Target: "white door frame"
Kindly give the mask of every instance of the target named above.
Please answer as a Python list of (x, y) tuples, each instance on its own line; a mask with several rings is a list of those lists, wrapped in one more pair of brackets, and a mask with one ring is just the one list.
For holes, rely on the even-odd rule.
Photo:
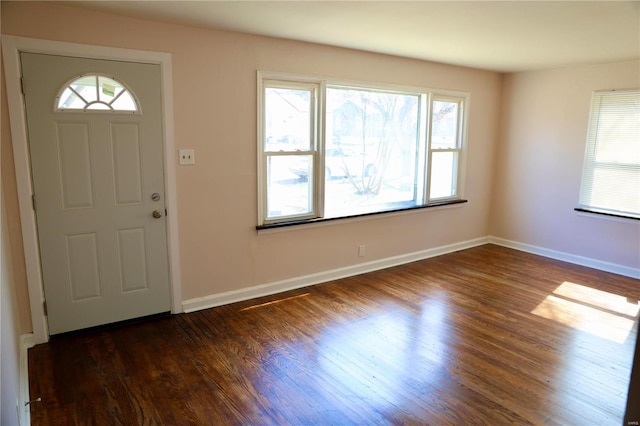
[(49, 338), (47, 319), (44, 313), (44, 296), (35, 213), (32, 204), (32, 179), (30, 167), (24, 99), (21, 92), (21, 76), (20, 53), (23, 52), (71, 56), (85, 58), (150, 63), (160, 65), (161, 73), (163, 106), (164, 164), (165, 193), (168, 212), (167, 221), (167, 237), (170, 287), (171, 295), (171, 312), (175, 314), (182, 312), (182, 304), (176, 188), (176, 159), (173, 117), (172, 60), (169, 53), (125, 49), (2, 35), (2, 45), (9, 114), (16, 174), (19, 209), (20, 213), (33, 332), (35, 343), (45, 343)]

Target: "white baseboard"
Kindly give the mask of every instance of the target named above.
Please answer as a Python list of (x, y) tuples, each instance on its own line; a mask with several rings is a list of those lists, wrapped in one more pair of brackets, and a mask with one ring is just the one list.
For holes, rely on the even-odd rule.
[(461, 242), (398, 256), (378, 260), (322, 272), (264, 284), (183, 301), (183, 311), (187, 313), (260, 297), (266, 296), (351, 276), (421, 260), (490, 243), (546, 257), (621, 275), (633, 278), (640, 278), (640, 270), (634, 268), (554, 250), (491, 236)]
[(554, 250), (524, 243), (517, 242), (496, 237), (488, 236), (488, 242), (490, 243), (554, 259), (592, 268), (629, 277), (633, 278), (640, 279), (640, 269), (598, 260), (564, 252)]
[(429, 258), (486, 244), (490, 241), (488, 237), (483, 237), (475, 239), (407, 254), (373, 261), (327, 271), (254, 286), (232, 291), (215, 294), (183, 301), (183, 311), (187, 313), (223, 305), (279, 293), (360, 274)]
[(19, 415), (18, 421), (20, 426), (26, 426), (30, 425), (30, 407), (26, 403), (30, 400), (29, 387), (28, 362), (28, 349), (32, 348), (36, 343), (36, 338), (34, 334), (25, 334), (20, 336), (20, 348), (19, 371), (19, 384), (20, 388)]

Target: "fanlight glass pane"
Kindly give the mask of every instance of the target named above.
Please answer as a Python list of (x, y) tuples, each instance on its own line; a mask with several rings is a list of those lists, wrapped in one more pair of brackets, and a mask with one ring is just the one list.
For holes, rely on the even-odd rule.
[(107, 104), (99, 102), (94, 102), (96, 103), (89, 104), (86, 108), (86, 109), (91, 110), (110, 110), (111, 108)]
[(59, 99), (57, 107), (60, 109), (83, 109), (86, 105), (86, 101), (84, 100), (72, 90), (68, 86), (63, 92)]
[(85, 75), (74, 80), (69, 85), (62, 89), (57, 99), (56, 110), (83, 110), (106, 111), (111, 110), (115, 112), (133, 112), (138, 111), (137, 103), (133, 95), (125, 88), (123, 84), (112, 78), (99, 75)]
[(69, 86), (87, 102), (92, 102), (97, 100), (97, 95), (96, 84), (97, 76), (86, 76), (78, 79), (74, 81)]
[(136, 102), (133, 97), (129, 92), (125, 90), (111, 103), (111, 107), (115, 110), (120, 111), (137, 111), (137, 106)]
[(106, 103), (112, 102), (117, 96), (121, 91), (125, 90), (122, 84), (110, 78), (102, 76), (98, 77), (99, 88), (98, 92), (100, 100)]

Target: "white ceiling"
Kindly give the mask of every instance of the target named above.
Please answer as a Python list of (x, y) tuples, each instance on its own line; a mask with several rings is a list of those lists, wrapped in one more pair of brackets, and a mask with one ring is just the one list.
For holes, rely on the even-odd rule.
[(538, 69), (580, 64), (611, 62), (640, 58), (640, 1), (237, 1), (231, 1), (82, 1), (64, 2), (68, 6), (93, 8), (140, 18), (312, 42), (504, 72)]

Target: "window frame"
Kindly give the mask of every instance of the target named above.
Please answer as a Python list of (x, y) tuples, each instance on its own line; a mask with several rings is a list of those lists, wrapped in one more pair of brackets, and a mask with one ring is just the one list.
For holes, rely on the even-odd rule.
[(617, 163), (609, 161), (598, 161), (592, 152), (596, 150), (599, 144), (605, 143), (599, 138), (598, 129), (603, 102), (608, 95), (613, 96), (640, 96), (640, 89), (626, 89), (624, 90), (608, 90), (594, 91), (591, 97), (589, 115), (589, 122), (586, 135), (585, 150), (578, 197), (578, 205), (574, 210), (578, 212), (589, 213), (611, 217), (626, 219), (640, 220), (640, 211), (633, 212), (618, 210), (611, 207), (606, 207), (598, 206), (597, 201), (593, 201), (594, 194), (593, 192), (594, 186), (592, 182), (594, 173), (599, 169), (611, 169), (615, 170), (634, 169), (640, 175), (640, 161), (636, 163)]
[[(258, 73), (258, 163), (259, 205), (259, 224), (264, 225), (282, 222), (281, 218), (270, 219), (268, 213), (268, 181), (267, 177), (268, 161), (270, 157), (311, 155), (313, 172), (309, 180), (311, 187), (311, 208), (309, 213), (286, 216), (286, 221), (303, 221), (316, 218), (323, 213), (318, 184), (322, 185), (323, 173), (319, 174), (319, 158), (324, 152), (321, 148), (323, 144), (324, 111), (323, 98), (321, 94), (324, 89), (320, 83), (313, 79), (298, 78), (294, 80), (277, 78), (271, 78), (272, 74), (264, 74), (262, 79)], [(266, 102), (265, 93), (267, 88), (300, 89), (309, 89), (312, 93), (310, 117), (310, 145), (308, 151), (268, 151), (264, 149), (266, 139), (265, 128), (265, 118)]]
[[(471, 95), (467, 92), (370, 82), (332, 79), (313, 76), (259, 70), (257, 74), (258, 102), (257, 112), (258, 200), (258, 229), (357, 217), (465, 203), (464, 194), (464, 179), (466, 164), (468, 114)], [(420, 96), (419, 113), (419, 151), (415, 158), (419, 165), (415, 200), (416, 204), (408, 207), (326, 218), (324, 208), (325, 184), (324, 165), (325, 145), (326, 95), (328, 87), (418, 95)], [(315, 129), (316, 140), (312, 179), (312, 214), (284, 216), (276, 218), (269, 218), (267, 208), (267, 158), (272, 155), (265, 150), (265, 111), (266, 107), (265, 89), (270, 87), (294, 88), (311, 84), (317, 87)], [(431, 149), (432, 105), (434, 101), (458, 102), (456, 148), (444, 149)], [(455, 173), (455, 195), (448, 197), (430, 198), (430, 171), (433, 152), (449, 152), (457, 152), (457, 165)]]
[[(425, 175), (425, 204), (429, 204), (438, 203), (460, 199), (463, 191), (463, 169), (466, 164), (466, 149), (467, 113), (468, 95), (466, 99), (459, 96), (443, 95), (441, 91), (429, 93), (429, 105), (427, 109), (428, 118), (427, 153), (427, 163), (424, 171)], [(443, 102), (458, 103), (458, 108), (456, 122), (456, 148), (432, 148), (433, 110), (433, 103), (438, 101)], [(457, 154), (458, 160), (456, 165), (455, 178), (455, 194), (451, 196), (434, 198), (431, 195), (431, 177), (432, 159), (434, 151), (436, 153), (452, 152)]]

